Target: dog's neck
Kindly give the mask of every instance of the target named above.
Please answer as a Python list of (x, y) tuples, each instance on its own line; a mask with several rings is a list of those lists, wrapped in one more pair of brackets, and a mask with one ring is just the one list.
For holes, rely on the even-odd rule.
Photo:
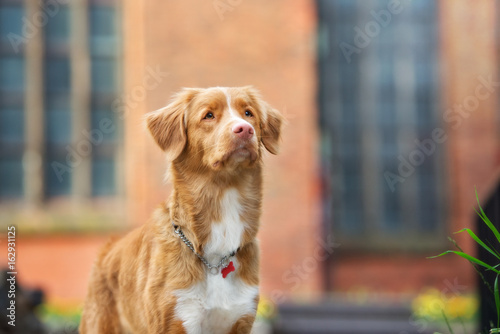
[(200, 171), (200, 169), (191, 170), (180, 163), (173, 162), (171, 168), (171, 176), (173, 184), (173, 191), (169, 203), (171, 216), (175, 223), (181, 226), (197, 251), (201, 252), (209, 240), (214, 225), (220, 225), (223, 220), (234, 219), (234, 224), (243, 224), (244, 230), (239, 247), (243, 246), (255, 238), (258, 230), (261, 211), (262, 185), (262, 176), (260, 164), (252, 168), (242, 169), (235, 173), (226, 173), (207, 171)]

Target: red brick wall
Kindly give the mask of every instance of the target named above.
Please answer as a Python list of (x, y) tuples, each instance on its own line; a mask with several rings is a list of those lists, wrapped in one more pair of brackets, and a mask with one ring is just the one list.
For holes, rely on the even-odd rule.
[[(285, 284), (281, 274), (311, 255), (315, 249), (315, 237), (319, 232), (319, 191), (317, 175), (318, 163), (315, 93), (315, 13), (312, 1), (243, 1), (224, 13), (218, 13), (214, 6), (218, 1), (148, 1), (125, 0), (123, 5), (124, 58), (123, 63), (124, 91), (122, 99), (126, 106), (123, 115), (124, 126), (126, 209), (129, 225), (140, 225), (146, 221), (155, 207), (168, 196), (170, 188), (162, 182), (166, 165), (162, 153), (144, 129), (142, 115), (165, 105), (172, 94), (184, 86), (193, 87), (253, 85), (259, 89), (267, 101), (283, 113), (289, 121), (284, 130), (282, 151), (279, 156), (266, 156), (265, 183), (262, 230), (259, 236), (262, 241), (262, 290), (268, 294), (275, 289), (288, 293), (291, 288), (295, 291), (316, 291), (320, 288), (318, 270), (308, 273), (299, 284)], [(85, 295), (88, 274), (100, 246), (108, 236), (35, 236), (19, 237), (20, 253), (18, 260), (19, 278), (24, 285), (44, 287), (50, 300), (82, 300)]]
[[(124, 56), (124, 96), (128, 101), (124, 116), (125, 132), (125, 179), (128, 223), (132, 225), (144, 224), (157, 204), (167, 198), (170, 187), (162, 182), (166, 165), (162, 154), (142, 126), (143, 113), (163, 107), (175, 91), (184, 86), (230, 86), (251, 84), (260, 89), (265, 99), (285, 114), (288, 120), (284, 133), (281, 155), (266, 157), (265, 187), (262, 228), (260, 234), (262, 253), (262, 291), (278, 300), (280, 295), (314, 296), (322, 289), (322, 254), (318, 253), (321, 217), (318, 164), (319, 158), (317, 121), (315, 59), (316, 19), (314, 2), (306, 0), (178, 1), (149, 1), (123, 0)], [(440, 2), (442, 104), (443, 111), (474, 93), (478, 76), (498, 73), (496, 52), (493, 45), (494, 6), (491, 0), (475, 4), (448, 0)], [(499, 164), (499, 133), (497, 115), (498, 91), (489, 98), (456, 129), (447, 129), (450, 138), (446, 143), (450, 182), (449, 195), (450, 213), (447, 223), (451, 232), (473, 224), (474, 184), (483, 193), (488, 179)], [(360, 289), (378, 292), (415, 292), (427, 285), (443, 286), (457, 278), (461, 284), (472, 285), (474, 280), (469, 264), (455, 257), (427, 260), (423, 254), (393, 256), (385, 255), (334, 255), (331, 259), (331, 285), (335, 291), (356, 291)], [(26, 283), (46, 288), (51, 299), (82, 299), (86, 289), (86, 279), (100, 244), (104, 242), (106, 236), (76, 237), (69, 236), (51, 237), (34, 236), (20, 239), (19, 278)], [(220, 17), (213, 4), (238, 3)], [(155, 85), (144, 85), (150, 78), (152, 70), (169, 73), (157, 79)], [(456, 237), (467, 250), (473, 245), (460, 235)]]
[(73, 303), (75, 307), (85, 296), (89, 274), (100, 247), (108, 240), (108, 236), (88, 236), (82, 237), (74, 235), (58, 235), (60, 236), (30, 237), (18, 238), (16, 244), (16, 262), (19, 282), (32, 288), (41, 288), (51, 302), (62, 303)]
[(288, 123), (284, 129), (282, 152), (277, 156), (267, 155), (265, 159), (265, 184), (262, 228), (259, 235), (262, 251), (262, 290), (268, 294), (275, 289), (286, 292), (290, 290), (317, 291), (320, 286), (320, 270), (315, 270), (298, 284), (285, 283), (282, 278), (283, 273), (310, 256), (315, 250), (315, 237), (319, 232), (319, 209), (317, 122), (315, 62), (316, 15), (313, 1), (242, 1), (219, 15), (214, 6), (221, 3), (237, 3), (238, 1), (190, 1), (165, 1), (145, 2), (143, 9), (143, 22), (138, 21), (144, 34), (141, 41), (128, 41), (143, 48), (142, 63), (126, 62), (137, 71), (147, 68), (160, 68), (169, 75), (155, 89), (150, 91), (140, 110), (132, 110), (133, 116), (127, 120), (129, 131), (127, 139), (141, 142), (128, 147), (129, 163), (134, 165), (130, 172), (142, 184), (132, 183), (128, 189), (132, 197), (137, 192), (143, 198), (130, 203), (136, 223), (145, 221), (158, 203), (167, 198), (170, 188), (162, 183), (166, 165), (161, 151), (143, 130), (136, 124), (142, 113), (164, 107), (171, 95), (182, 87), (239, 86), (252, 84), (260, 90), (265, 99), (286, 116)]

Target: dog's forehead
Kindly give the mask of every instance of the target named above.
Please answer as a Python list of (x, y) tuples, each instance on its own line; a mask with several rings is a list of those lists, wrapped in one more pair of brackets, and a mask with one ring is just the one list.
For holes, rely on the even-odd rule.
[(244, 103), (248, 104), (252, 103), (250, 97), (247, 91), (244, 87), (213, 87), (204, 89), (195, 97), (197, 104), (206, 105), (217, 105), (225, 107), (230, 107)]

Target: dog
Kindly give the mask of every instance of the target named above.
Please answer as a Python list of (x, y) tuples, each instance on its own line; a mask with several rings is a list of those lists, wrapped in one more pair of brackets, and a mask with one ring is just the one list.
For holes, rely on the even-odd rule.
[(156, 210), (148, 223), (116, 241), (112, 241), (103, 248), (93, 268), (80, 326), (80, 334), (149, 333), (180, 333), (193, 334), (250, 333), (255, 319), (259, 296), (259, 251), (256, 236), (260, 224), (262, 192), (262, 162), (264, 150), (276, 155), (279, 149), (283, 119), (280, 113), (263, 100), (256, 89), (248, 87), (186, 88), (179, 92), (166, 107), (146, 115), (146, 124), (157, 144), (165, 153), (169, 162), (169, 175), (174, 187), (169, 199)]

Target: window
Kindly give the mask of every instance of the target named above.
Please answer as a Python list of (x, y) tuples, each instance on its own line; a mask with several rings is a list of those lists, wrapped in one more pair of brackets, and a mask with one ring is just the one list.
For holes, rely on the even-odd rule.
[(10, 1), (8, 2), (0, 2), (0, 197), (19, 198), (23, 196), (23, 173), (22, 163), (24, 143), (24, 89), (25, 67), (24, 50), (14, 51), (8, 37), (10, 33), (21, 34), (24, 11), (21, 1)]
[(440, 114), (437, 93), (439, 89), (437, 73), (438, 43), (437, 38), (437, 4), (430, 0), (407, 3), (403, 2), (372, 0), (342, 0), (336, 1), (318, 0), (318, 11), (320, 23), (319, 40), (319, 96), (325, 181), (326, 221), (333, 224), (334, 232), (346, 248), (373, 250), (406, 249), (424, 250), (440, 246), (444, 229), (443, 177), (440, 173), (443, 161), (442, 144), (432, 140), (440, 128)]
[(116, 144), (118, 130), (114, 125), (117, 121), (111, 108), (112, 102), (116, 95), (118, 87), (117, 81), (116, 56), (117, 45), (116, 34), (117, 21), (115, 8), (108, 6), (93, 7), (90, 13), (91, 31), (91, 57), (92, 107), (91, 124), (93, 129), (107, 128), (106, 123), (113, 127), (108, 131), (102, 131), (102, 137), (100, 144), (93, 146), (92, 167), (92, 192), (94, 196), (109, 195), (116, 190), (116, 179), (114, 175), (115, 166)]
[[(117, 7), (114, 1), (99, 1), (91, 0), (76, 2), (0, 0), (0, 198), (41, 201), (55, 197), (95, 197), (116, 195), (119, 182), (117, 178), (117, 157), (121, 142), (119, 119), (112, 113), (111, 106), (120, 89), (118, 82), (119, 36)], [(27, 22), (40, 32), (31, 35)]]

